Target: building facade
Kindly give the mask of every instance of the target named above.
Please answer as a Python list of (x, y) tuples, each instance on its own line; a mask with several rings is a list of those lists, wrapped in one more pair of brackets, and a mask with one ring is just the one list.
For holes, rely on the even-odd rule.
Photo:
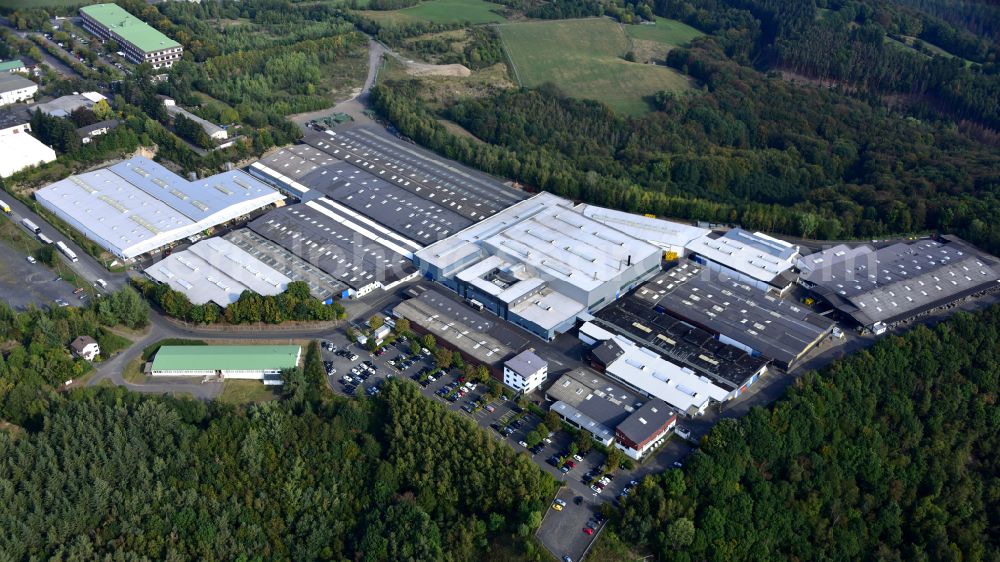
[(79, 9), (83, 27), (103, 41), (114, 40), (120, 45), (121, 51), (130, 62), (137, 64), (145, 62), (151, 64), (154, 69), (168, 69), (183, 56), (183, 46), (115, 4), (107, 3), (88, 6)]
[(30, 80), (15, 73), (0, 73), (0, 106), (16, 103), (32, 99), (38, 90), (38, 85)]
[(282, 385), (281, 372), (298, 366), (301, 356), (301, 347), (294, 345), (212, 345), (194, 346), (163, 346), (157, 351), (150, 369), (150, 376), (163, 376), (214, 377), (234, 379), (260, 380), (266, 385)]
[(505, 385), (517, 392), (528, 394), (540, 386), (546, 380), (548, 372), (548, 363), (539, 357), (531, 350), (527, 350), (504, 362), (503, 381)]

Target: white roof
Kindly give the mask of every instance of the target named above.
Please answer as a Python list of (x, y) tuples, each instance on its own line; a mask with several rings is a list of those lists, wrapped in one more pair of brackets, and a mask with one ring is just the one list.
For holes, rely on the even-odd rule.
[(606, 368), (606, 372), (633, 387), (662, 400), (674, 408), (682, 412), (693, 412), (702, 410), (708, 405), (709, 400), (724, 401), (729, 395), (729, 391), (716, 385), (709, 379), (679, 366), (664, 359), (652, 351), (637, 345), (627, 338), (616, 335), (612, 338), (625, 352)]
[(107, 99), (105, 96), (95, 91), (89, 92), (84, 92), (80, 94), (80, 95), (89, 100), (95, 103)]
[(0, 177), (7, 177), (27, 167), (54, 161), (57, 157), (53, 150), (25, 132), (0, 136)]
[(690, 251), (728, 268), (764, 282), (770, 282), (783, 273), (793, 267), (799, 254), (797, 247), (759, 232), (750, 233), (739, 229), (734, 229), (722, 237), (714, 238), (707, 234), (692, 240), (686, 247)]
[(546, 330), (552, 330), (574, 318), (586, 309), (586, 305), (550, 288), (546, 287), (537, 293), (509, 308), (509, 312), (529, 321)]
[(175, 253), (145, 270), (147, 275), (185, 294), (193, 304), (203, 304), (210, 301), (224, 307), (236, 301), (244, 290), (250, 290), (262, 295), (275, 295), (285, 290), (291, 280), (225, 239), (213, 238), (196, 243), (185, 251)]
[(41, 204), (87, 236), (116, 255), (126, 259), (138, 256), (231, 220), (283, 199), (279, 193), (242, 172), (232, 170), (190, 183), (148, 159), (137, 157), (108, 168), (73, 176), (52, 184), (36, 192), (35, 197)]
[(691, 225), (669, 221), (591, 205), (581, 204), (578, 209), (585, 216), (606, 225), (667, 250), (679, 251), (694, 239), (708, 234), (711, 230)]

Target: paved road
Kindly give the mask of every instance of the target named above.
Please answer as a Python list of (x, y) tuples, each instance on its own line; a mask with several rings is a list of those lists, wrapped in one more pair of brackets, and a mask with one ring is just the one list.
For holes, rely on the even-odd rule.
[[(41, 48), (38, 49), (42, 52), (43, 62), (59, 73), (72, 78), (83, 78), (76, 71), (64, 63)], [(6, 27), (14, 31), (15, 34), (24, 39), (28, 39), (29, 32), (18, 30), (8, 18), (0, 17), (0, 26)]]
[(385, 51), (385, 46), (369, 37), (368, 52), (369, 56), (367, 76), (361, 89), (356, 91), (352, 97), (342, 101), (329, 108), (315, 111), (288, 116), (289, 119), (297, 124), (305, 131), (309, 121), (325, 118), (331, 114), (337, 112), (349, 114), (357, 123), (372, 123), (371, 119), (365, 115), (364, 111), (368, 109), (368, 100), (371, 89), (375, 84)]

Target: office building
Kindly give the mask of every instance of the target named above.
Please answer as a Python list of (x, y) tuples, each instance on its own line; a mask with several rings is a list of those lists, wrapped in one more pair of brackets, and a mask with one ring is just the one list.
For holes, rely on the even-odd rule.
[(528, 394), (540, 386), (546, 380), (548, 372), (548, 363), (539, 357), (531, 350), (526, 350), (508, 360), (504, 363), (503, 376), (504, 384), (515, 391), (524, 394)]
[(127, 60), (135, 64), (148, 63), (155, 69), (168, 69), (182, 57), (183, 48), (178, 42), (170, 38), (117, 5), (112, 3), (88, 5), (79, 9), (83, 27), (103, 41), (114, 40), (118, 43)]

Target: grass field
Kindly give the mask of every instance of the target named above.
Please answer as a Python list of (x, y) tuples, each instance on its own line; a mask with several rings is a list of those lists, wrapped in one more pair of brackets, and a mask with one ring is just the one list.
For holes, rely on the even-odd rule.
[(693, 39), (702, 35), (702, 32), (679, 21), (662, 18), (656, 18), (656, 25), (628, 25), (624, 26), (628, 36), (636, 39), (649, 40), (675, 47), (681, 47), (686, 45)]
[(223, 389), (218, 398), (219, 401), (230, 404), (237, 405), (262, 402), (272, 400), (277, 398), (277, 394), (273, 391), (274, 387), (266, 386), (260, 381), (254, 380), (225, 380), (223, 383)]
[(598, 100), (621, 112), (631, 115), (640, 115), (650, 109), (644, 98), (663, 90), (680, 91), (689, 88), (689, 79), (668, 67), (647, 64), (631, 63), (622, 58), (630, 47), (630, 41), (620, 25), (606, 18), (589, 19), (518, 23), (499, 26), (505, 48), (516, 70), (517, 77), (525, 87), (535, 87), (546, 82), (552, 82), (567, 94), (578, 98)]
[(492, 11), (502, 9), (502, 6), (481, 0), (431, 0), (401, 10), (387, 11), (365, 11), (360, 13), (366, 16), (384, 23), (404, 23), (418, 21), (424, 21), (443, 24), (469, 22), (473, 24), (493, 23), (505, 21), (504, 17)]

